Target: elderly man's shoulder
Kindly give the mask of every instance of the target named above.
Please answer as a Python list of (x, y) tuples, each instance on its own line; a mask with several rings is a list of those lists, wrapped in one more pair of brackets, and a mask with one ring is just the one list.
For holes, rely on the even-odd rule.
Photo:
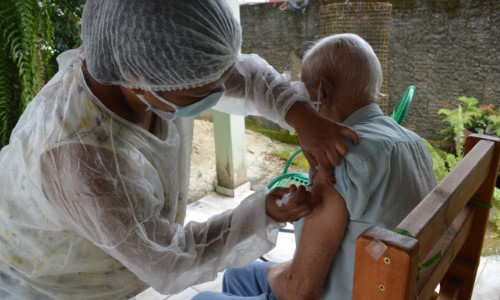
[(348, 154), (355, 156), (360, 155), (377, 155), (381, 152), (393, 147), (394, 145), (408, 143), (420, 143), (422, 139), (419, 135), (414, 132), (399, 125), (390, 118), (385, 116), (366, 120), (352, 125), (352, 128), (357, 132), (360, 137), (360, 143), (356, 146), (351, 147)]

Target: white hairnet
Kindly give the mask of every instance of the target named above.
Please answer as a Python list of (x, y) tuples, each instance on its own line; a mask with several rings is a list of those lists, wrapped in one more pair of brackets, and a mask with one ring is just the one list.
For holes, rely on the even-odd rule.
[(106, 84), (116, 84), (131, 88), (138, 88), (148, 90), (162, 90), (167, 91), (199, 87), (217, 80), (235, 62), (241, 46), (241, 28), (226, 1), (216, 0), (195, 1), (191, 0), (88, 0), (85, 6), (82, 22), (82, 34), (85, 56), (89, 72), (97, 80)]

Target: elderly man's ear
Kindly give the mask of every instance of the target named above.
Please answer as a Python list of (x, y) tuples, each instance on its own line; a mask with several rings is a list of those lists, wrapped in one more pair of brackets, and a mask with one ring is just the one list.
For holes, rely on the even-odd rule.
[(321, 77), (320, 82), (319, 94), (319, 98), (322, 104), (328, 105), (333, 100), (334, 96), (334, 87), (332, 82), (326, 78), (325, 77)]

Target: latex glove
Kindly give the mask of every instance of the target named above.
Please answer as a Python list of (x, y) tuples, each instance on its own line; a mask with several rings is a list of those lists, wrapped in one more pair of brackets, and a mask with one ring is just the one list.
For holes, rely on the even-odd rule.
[[(306, 190), (305, 186), (301, 185), (298, 187), (292, 184), (289, 188), (277, 187), (270, 191), (266, 196), (266, 214), (278, 222), (291, 222), (299, 220), (299, 219), (308, 215), (312, 212), (314, 207), (322, 201), (322, 199), (317, 197), (313, 198), (311, 193)], [(288, 200), (286, 204), (277, 204), (281, 202), (286, 193), (293, 195), (292, 198)]]
[(356, 145), (359, 143), (359, 137), (357, 133), (349, 127), (331, 120), (321, 115), (305, 102), (296, 102), (288, 111), (286, 117), (287, 122), (294, 128), (298, 135), (301, 146), (305, 155), (313, 169), (317, 166), (326, 170), (332, 169), (331, 167), (339, 164), (342, 156), (346, 154), (348, 150), (347, 144), (349, 139)]

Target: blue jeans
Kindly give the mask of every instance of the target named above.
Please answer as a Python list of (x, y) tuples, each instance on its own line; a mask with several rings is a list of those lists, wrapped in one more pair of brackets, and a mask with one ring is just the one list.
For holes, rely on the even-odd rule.
[(229, 268), (224, 272), (222, 293), (214, 292), (202, 292), (191, 299), (193, 300), (235, 300), (239, 299), (254, 300), (279, 300), (272, 292), (267, 280), (267, 268), (276, 263), (268, 262), (254, 262), (242, 268)]

